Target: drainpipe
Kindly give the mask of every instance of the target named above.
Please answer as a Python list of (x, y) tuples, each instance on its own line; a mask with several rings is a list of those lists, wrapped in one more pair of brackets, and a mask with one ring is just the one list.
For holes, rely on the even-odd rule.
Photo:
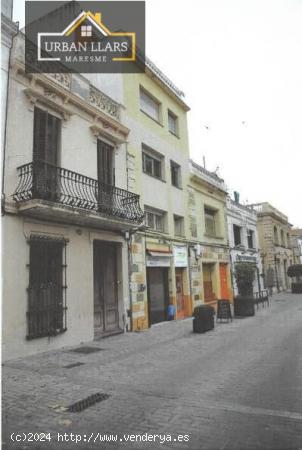
[[(188, 263), (189, 281), (189, 289), (191, 301), (191, 305), (193, 308), (193, 304), (192, 287), (192, 282), (191, 265), (190, 251), (190, 247), (189, 244), (187, 248), (188, 256)], [(192, 308), (191, 309), (192, 311)]]
[(132, 236), (130, 230), (126, 233), (128, 233), (128, 238), (126, 238), (128, 255), (128, 276), (129, 296), (129, 306), (130, 310), (127, 310), (127, 316), (130, 317), (130, 330), (132, 333), (133, 329), (132, 306), (132, 293), (131, 282), (132, 270), (131, 266), (132, 266), (131, 246)]

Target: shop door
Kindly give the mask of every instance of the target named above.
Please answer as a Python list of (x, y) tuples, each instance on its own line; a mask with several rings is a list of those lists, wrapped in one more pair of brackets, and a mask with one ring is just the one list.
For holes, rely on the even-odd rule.
[(227, 277), (227, 264), (220, 264), (220, 279), (221, 295), (221, 299), (229, 299), (229, 293)]
[(208, 302), (215, 301), (215, 295), (213, 291), (212, 276), (212, 264), (203, 264), (203, 280), (204, 294), (204, 298), (205, 302)]
[(149, 323), (150, 325), (164, 321), (167, 319), (167, 309), (168, 305), (167, 286), (167, 269), (163, 268), (148, 268), (147, 271), (148, 297)]
[(182, 320), (185, 316), (185, 305), (184, 301), (183, 284), (183, 274), (182, 269), (176, 269), (175, 271), (176, 285), (176, 292), (177, 312), (177, 318)]
[(112, 243), (107, 243), (100, 241), (94, 241), (94, 331), (95, 337), (119, 330), (118, 309), (117, 282), (117, 246)]

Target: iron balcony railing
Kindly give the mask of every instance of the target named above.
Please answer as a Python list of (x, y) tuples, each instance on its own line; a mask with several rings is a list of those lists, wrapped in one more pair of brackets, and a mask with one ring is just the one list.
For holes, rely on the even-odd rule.
[(49, 201), (96, 212), (140, 223), (143, 219), (144, 215), (140, 207), (138, 195), (114, 186), (108, 185), (86, 176), (51, 164), (43, 161), (36, 161), (18, 167), (19, 182), (13, 197), (16, 202), (23, 202), (32, 199), (39, 199)]

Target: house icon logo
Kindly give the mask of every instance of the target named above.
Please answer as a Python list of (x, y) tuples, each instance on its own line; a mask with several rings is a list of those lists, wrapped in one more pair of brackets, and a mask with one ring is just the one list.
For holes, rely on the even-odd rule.
[[(83, 11), (61, 32), (56, 33), (38, 32), (38, 61), (62, 61), (62, 55), (58, 56), (42, 56), (43, 51), (48, 54), (57, 53), (71, 53), (75, 51), (90, 52), (102, 52), (111, 53), (115, 55), (119, 53), (122, 55), (129, 54), (126, 56), (112, 56), (112, 61), (136, 61), (136, 32), (111, 32), (102, 21), (102, 17), (100, 12), (94, 13), (90, 11)], [(101, 41), (96, 38), (102, 39), (107, 38), (104, 42), (105, 45), (100, 45)], [(91, 41), (83, 40), (86, 38), (91, 38), (95, 36), (95, 40)], [(77, 41), (78, 36), (82, 37), (81, 41)], [(72, 60), (68, 57), (67, 62)], [(80, 29), (80, 34), (76, 33)]]
[(26, 1), (26, 7), (29, 12), (26, 22), (26, 49), (25, 56), (28, 72), (65, 72), (96, 73), (100, 72), (113, 73), (134, 73), (144, 71), (144, 59), (142, 64), (142, 53), (144, 56), (145, 36), (145, 6), (143, 1), (87, 1), (83, 2), (71, 1), (65, 3), (53, 1), (38, 1), (41, 7), (45, 9), (45, 15), (38, 18), (34, 15), (37, 1)]

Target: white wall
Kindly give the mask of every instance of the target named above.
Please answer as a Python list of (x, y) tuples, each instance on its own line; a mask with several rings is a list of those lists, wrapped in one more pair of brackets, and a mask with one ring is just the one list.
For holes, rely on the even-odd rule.
[[(93, 282), (93, 240), (97, 239), (115, 242), (120, 244), (120, 250), (118, 259), (119, 301), (119, 326), (123, 330), (124, 301), (127, 308), (129, 302), (128, 295), (128, 272), (127, 247), (123, 238), (110, 232), (92, 231), (74, 226), (55, 224), (48, 224), (23, 218), (19, 216), (6, 215), (3, 219), (3, 253), (5, 257), (3, 264), (4, 275), (3, 282), (3, 333), (2, 337), (3, 351), (2, 358), (6, 360), (72, 345), (76, 345), (93, 340), (94, 335), (93, 314), (94, 303)], [(66, 293), (67, 305), (67, 331), (54, 337), (26, 340), (27, 328), (26, 316), (27, 306), (27, 289), (29, 282), (29, 247), (27, 240), (31, 234), (44, 234), (69, 239), (66, 248), (66, 267), (67, 287)]]

